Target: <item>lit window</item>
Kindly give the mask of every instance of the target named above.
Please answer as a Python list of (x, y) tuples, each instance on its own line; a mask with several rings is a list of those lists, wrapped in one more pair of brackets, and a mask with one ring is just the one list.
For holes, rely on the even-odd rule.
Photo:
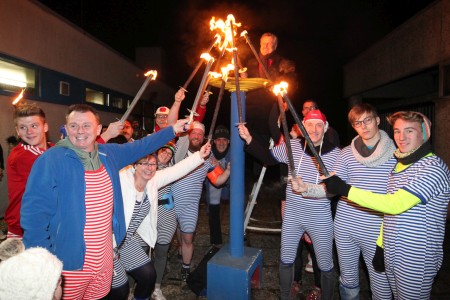
[(34, 69), (0, 59), (0, 89), (3, 90), (15, 92), (22, 90), (24, 88), (34, 90), (35, 86), (35, 71)]
[(100, 105), (104, 105), (104, 93), (99, 91), (88, 88), (86, 88), (86, 102), (87, 102)]
[(110, 101), (110, 106), (116, 108), (120, 109), (124, 109), (125, 107), (124, 103), (126, 102), (122, 97), (118, 96), (111, 96)]

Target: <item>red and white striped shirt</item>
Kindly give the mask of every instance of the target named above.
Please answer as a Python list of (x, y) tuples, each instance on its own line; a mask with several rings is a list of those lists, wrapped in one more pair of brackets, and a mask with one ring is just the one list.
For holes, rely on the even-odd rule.
[(86, 220), (84, 232), (84, 236), (86, 245), (85, 259), (83, 269), (78, 271), (63, 271), (64, 280), (63, 291), (63, 299), (98, 299), (107, 295), (111, 287), (113, 268), (112, 224), (113, 202), (113, 190), (111, 180), (103, 165), (99, 170), (93, 171), (85, 171), (86, 193), (85, 197), (86, 213)]

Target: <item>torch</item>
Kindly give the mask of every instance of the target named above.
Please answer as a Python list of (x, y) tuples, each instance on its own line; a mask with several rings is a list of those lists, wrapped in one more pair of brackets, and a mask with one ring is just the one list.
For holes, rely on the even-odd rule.
[(262, 61), (256, 50), (251, 41), (248, 35), (248, 32), (244, 30), (244, 31), (241, 32), (241, 36), (244, 36), (246, 40), (247, 44), (248, 43), (251, 50), (258, 62), (261, 66), (264, 72), (267, 79), (271, 80), (269, 73), (266, 66), (265, 65)]
[(311, 140), (309, 135), (306, 130), (303, 124), (300, 120), (293, 106), (291, 101), (287, 95), (286, 88), (288, 84), (286, 82), (282, 82), (279, 84), (280, 94), (283, 99), (287, 104), (290, 111), (296, 123), (300, 129), (303, 135), (306, 140), (309, 147), (312, 153), (316, 159), (325, 176), (329, 178), (329, 173), (319, 154), (317, 152)]
[(22, 89), (21, 93), (13, 100), (12, 105), (15, 106), (16, 106), (23, 97), (25, 89)]
[(142, 95), (151, 80), (155, 80), (157, 75), (157, 71), (151, 70), (144, 74), (144, 76), (147, 76), (147, 79), (146, 79), (136, 95), (128, 108), (120, 120), (122, 123), (127, 120), (132, 111)]
[[(188, 92), (187, 89), (194, 76), (195, 76), (201, 66), (203, 62), (203, 61), (201, 58), (192, 72), (189, 77), (181, 88), (186, 92)], [(207, 53), (209, 53), (216, 44), (220, 43), (220, 40), (221, 38), (219, 34), (215, 34), (215, 39), (210, 46), (206, 52)]]
[(281, 120), (284, 136), (286, 146), (288, 157), (288, 161), (292, 176), (295, 176), (295, 169), (293, 157), (292, 148), (290, 141), (290, 136), (285, 113), (284, 108), (282, 97), (280, 94), (281, 92), (281, 86), (279, 85), (275, 85), (273, 89), (273, 91), (277, 97), (278, 106), (279, 108)]
[(214, 61), (214, 58), (212, 57), (207, 53), (203, 53), (200, 57), (205, 59), (208, 61), (205, 70), (203, 77), (201, 82), (195, 99), (191, 110), (188, 111), (190, 112), (189, 119), (189, 124), (193, 122), (194, 114), (195, 112), (201, 97), (206, 87), (209, 77), (209, 73), (211, 66)]
[(235, 47), (234, 32), (234, 17), (231, 13), (227, 18), (229, 22), (230, 26), (229, 27), (229, 40), (231, 41), (231, 45), (233, 50), (233, 55), (234, 73), (236, 89), (237, 103), (239, 119), (239, 124), (244, 124), (243, 119), (242, 106), (240, 90), (239, 79), (239, 69), (237, 55), (237, 48)]
[(212, 139), (213, 134), (217, 120), (219, 110), (223, 96), (226, 84), (228, 77), (228, 72), (234, 67), (230, 63), (227, 67), (223, 68), (221, 68), (222, 72), (222, 79), (219, 93), (218, 97), (214, 111), (210, 127), (208, 137), (208, 143), (210, 143)]

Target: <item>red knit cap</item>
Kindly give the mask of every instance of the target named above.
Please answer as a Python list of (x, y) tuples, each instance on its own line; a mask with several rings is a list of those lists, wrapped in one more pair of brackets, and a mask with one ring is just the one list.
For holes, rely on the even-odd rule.
[(324, 124), (325, 128), (325, 132), (328, 128), (328, 123), (326, 117), (320, 110), (316, 109), (317, 110), (312, 110), (308, 112), (308, 114), (304, 117), (303, 122), (304, 123), (309, 120), (321, 120)]

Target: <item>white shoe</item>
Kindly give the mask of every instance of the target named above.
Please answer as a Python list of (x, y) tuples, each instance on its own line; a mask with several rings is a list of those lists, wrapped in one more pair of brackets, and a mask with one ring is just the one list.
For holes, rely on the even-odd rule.
[(166, 299), (163, 294), (161, 290), (162, 289), (158, 289), (156, 287), (152, 294), (151, 298), (157, 300), (166, 300)]

